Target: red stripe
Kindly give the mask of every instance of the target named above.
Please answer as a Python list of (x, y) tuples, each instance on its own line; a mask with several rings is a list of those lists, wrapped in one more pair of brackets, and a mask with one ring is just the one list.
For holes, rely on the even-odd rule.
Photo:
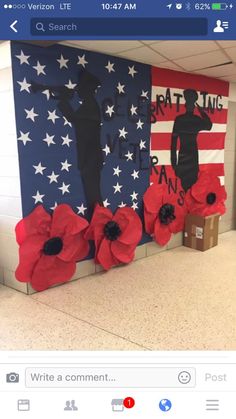
[[(199, 165), (199, 169), (202, 171), (207, 171), (208, 174), (211, 174), (215, 176), (224, 176), (224, 164), (222, 163), (220, 164), (203, 164)], [(156, 168), (158, 172), (158, 175), (153, 168), (150, 178), (150, 182), (157, 182), (159, 178), (161, 166), (156, 166)], [(166, 165), (165, 168), (166, 173), (168, 178), (175, 177), (175, 174), (173, 169), (171, 165)]]
[(213, 94), (219, 95), (228, 96), (229, 92), (229, 83), (221, 80), (207, 77), (202, 75), (198, 75), (171, 70), (156, 67), (152, 67), (152, 85), (157, 86), (169, 87), (173, 88), (182, 89), (186, 89), (191, 88), (200, 91), (206, 91)]
[[(160, 109), (159, 107), (158, 111), (158, 115), (156, 111), (157, 109), (156, 103), (152, 101), (152, 105), (154, 106), (155, 112), (154, 110), (154, 114), (156, 117), (157, 121), (174, 121), (176, 117), (177, 116), (185, 113), (186, 111), (185, 105), (181, 105), (179, 106), (179, 110), (177, 113), (175, 104), (172, 104), (172, 108), (170, 108), (168, 104), (166, 108), (165, 108), (163, 103), (161, 106), (162, 111), (163, 109), (164, 115), (161, 114)], [(214, 123), (219, 123), (226, 124), (227, 122), (227, 109), (223, 109), (220, 111), (215, 110), (213, 114), (209, 111), (208, 114), (213, 124)], [(195, 114), (199, 116), (199, 113), (196, 109)]]
[[(198, 149), (201, 150), (209, 150), (224, 149), (225, 139), (226, 134), (224, 133), (199, 133), (197, 139), (198, 145)], [(171, 146), (171, 134), (169, 133), (152, 133), (151, 136), (151, 150), (170, 150)]]

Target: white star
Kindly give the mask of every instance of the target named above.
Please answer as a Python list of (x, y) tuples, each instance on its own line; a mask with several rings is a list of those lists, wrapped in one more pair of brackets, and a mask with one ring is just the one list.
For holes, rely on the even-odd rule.
[(114, 72), (115, 72), (114, 65), (114, 63), (111, 63), (109, 60), (107, 66), (104, 67), (108, 70), (109, 73)]
[(145, 123), (141, 122), (140, 118), (136, 124), (137, 125), (137, 129), (143, 129), (143, 126), (144, 124)]
[(133, 79), (135, 75), (137, 73), (139, 73), (135, 70), (134, 66), (130, 67), (129, 65), (128, 67), (129, 71), (128, 74), (132, 76)]
[(106, 146), (101, 150), (105, 152), (106, 156), (109, 154), (110, 154), (110, 148), (106, 143)]
[(107, 199), (103, 201), (103, 205), (106, 209), (109, 205), (110, 207), (110, 202), (109, 204), (108, 199)]
[(114, 194), (118, 192), (121, 193), (121, 189), (123, 186), (124, 185), (120, 185), (117, 181), (117, 184), (113, 186), (114, 190)]
[(139, 171), (134, 170), (132, 174), (130, 175), (132, 176), (134, 180), (138, 178), (139, 178)]
[(115, 113), (114, 108), (114, 104), (113, 106), (109, 106), (108, 104), (107, 109), (105, 112), (107, 115), (108, 113), (111, 118), (112, 116), (112, 114)]
[(129, 150), (126, 155), (125, 153), (125, 157), (127, 157), (127, 161), (132, 160), (133, 160), (133, 153), (129, 153), (131, 152)]
[(38, 191), (35, 193), (37, 194), (31, 197), (35, 199), (35, 204), (37, 204), (39, 202), (43, 203), (43, 199), (41, 199), (45, 196), (44, 194), (40, 194), (40, 192)]
[(50, 183), (49, 181), (50, 184), (54, 182), (57, 183), (58, 183), (57, 179), (59, 176), (60, 175), (56, 175), (53, 170), (51, 174), (51, 175), (46, 176), (50, 179)]
[(38, 164), (39, 165), (33, 165), (33, 166), (35, 170), (35, 174), (39, 174), (43, 175), (43, 171), (47, 168), (45, 167), (43, 167), (40, 161)]
[(146, 141), (140, 140), (140, 145), (139, 143), (140, 150), (144, 149), (147, 147), (145, 145)]
[(119, 94), (124, 93), (126, 92), (124, 90), (125, 86), (126, 85), (122, 85), (119, 81), (117, 87), (117, 88), (119, 92)]
[(86, 64), (88, 64), (88, 63), (85, 58), (85, 54), (82, 55), (84, 56), (78, 56), (78, 60), (77, 64), (80, 65), (82, 65), (85, 69)]
[(138, 194), (138, 192), (137, 194), (134, 190), (133, 193), (130, 195), (132, 199), (132, 201), (137, 200)]
[(141, 98), (142, 96), (143, 98), (148, 99), (148, 91), (146, 91), (142, 90), (141, 94)]
[(134, 202), (133, 203), (131, 207), (133, 208), (133, 210), (139, 209), (138, 208), (138, 203)]
[(130, 109), (131, 115), (137, 115), (137, 107), (135, 107), (132, 103), (132, 105)]
[(121, 170), (120, 169), (118, 165), (117, 167), (112, 169), (114, 170), (113, 176), (115, 176), (115, 175), (119, 177), (119, 174), (123, 171)]
[(55, 202), (54, 206), (50, 207), (50, 209), (54, 211), (55, 209), (58, 205), (56, 201)]
[(20, 130), (20, 134), (21, 134), (19, 138), (18, 136), (18, 141), (22, 141), (24, 145), (25, 146), (27, 142), (31, 142), (32, 141), (29, 137), (30, 132), (24, 133), (21, 131)]
[(68, 84), (65, 84), (65, 88), (66, 87), (69, 89), (73, 89), (78, 85), (76, 83), (72, 83), (72, 82), (69, 78)]
[(72, 123), (70, 122), (63, 116), (64, 122), (64, 126), (69, 125), (71, 127), (72, 127)]
[(41, 74), (46, 75), (45, 70), (44, 72), (44, 67), (45, 69), (46, 65), (41, 65), (39, 61), (37, 61), (37, 65), (32, 67), (37, 71), (37, 75), (39, 76)]
[(120, 208), (126, 207), (126, 205), (123, 201), (117, 206)]
[(41, 92), (46, 95), (48, 101), (50, 98), (50, 91), (47, 89)]
[(47, 143), (48, 147), (52, 144), (56, 144), (53, 139), (54, 139), (55, 135), (49, 136), (48, 132), (47, 134), (46, 132), (46, 138), (43, 139), (43, 141)]
[(85, 211), (86, 211), (87, 207), (86, 208), (82, 202), (81, 206), (77, 206), (78, 212), (78, 214), (80, 214), (84, 215)]
[(64, 58), (62, 54), (61, 55), (60, 59), (57, 59), (57, 61), (58, 61), (60, 65), (60, 69), (64, 68), (62, 67), (68, 68), (67, 63), (69, 60)]
[(64, 195), (66, 193), (70, 193), (69, 189), (70, 185), (70, 184), (67, 185), (63, 182), (61, 187), (57, 188), (62, 191), (62, 195)]
[(52, 111), (53, 112), (49, 111), (48, 112), (48, 117), (47, 119), (52, 121), (54, 125), (57, 118), (58, 120), (59, 118), (58, 114), (57, 116), (56, 114), (56, 110)]
[(69, 171), (69, 167), (73, 165), (71, 164), (69, 164), (66, 159), (65, 162), (61, 162), (62, 167), (61, 170), (61, 171), (66, 170), (68, 173)]
[(61, 137), (63, 141), (62, 146), (64, 145), (68, 145), (66, 146), (70, 147), (70, 142), (74, 141), (68, 137), (70, 136), (67, 134), (66, 137), (61, 136), (63, 137)]
[(126, 139), (126, 135), (129, 133), (125, 130), (125, 127), (121, 128), (123, 129), (119, 129), (119, 134), (120, 132), (119, 137), (119, 138), (124, 137), (122, 138)]
[(29, 83), (28, 84), (25, 77), (22, 82), (18, 81), (16, 82), (21, 86), (20, 91), (20, 92), (24, 91), (28, 91), (26, 92), (30, 93), (29, 87), (32, 85)]
[(23, 51), (21, 49), (21, 51), (20, 55), (16, 55), (16, 56), (20, 61), (20, 65), (24, 64), (24, 63), (29, 65), (28, 58), (29, 60), (30, 56), (25, 55)]
[(35, 117), (39, 115), (38, 114), (34, 112), (34, 107), (30, 110), (25, 109), (25, 111), (27, 115), (26, 114), (26, 119), (31, 119), (34, 123), (35, 121)]

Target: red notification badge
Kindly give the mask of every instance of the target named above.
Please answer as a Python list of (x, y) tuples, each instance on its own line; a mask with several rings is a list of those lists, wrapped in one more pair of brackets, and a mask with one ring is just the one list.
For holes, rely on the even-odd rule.
[(126, 397), (123, 402), (124, 407), (128, 409), (133, 408), (135, 404), (135, 400), (131, 397)]

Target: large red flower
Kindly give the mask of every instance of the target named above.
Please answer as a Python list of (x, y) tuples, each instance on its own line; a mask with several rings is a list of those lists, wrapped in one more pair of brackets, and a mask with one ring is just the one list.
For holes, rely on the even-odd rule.
[(75, 214), (67, 204), (62, 204), (57, 206), (52, 215), (49, 215), (44, 209), (42, 205), (36, 207), (31, 214), (20, 221), (16, 226), (16, 238), (19, 245), (19, 263), (15, 274), (17, 279), (22, 282), (30, 282), (33, 288), (38, 291), (42, 291), (55, 284), (68, 281), (74, 274), (76, 267), (76, 262), (86, 257), (89, 251), (89, 246), (88, 242), (84, 237), (84, 231), (88, 226), (88, 222), (83, 218)]
[(133, 260), (136, 247), (140, 240), (142, 235), (142, 224), (140, 218), (133, 209), (128, 207), (118, 208), (114, 215), (108, 208), (105, 208), (97, 204), (89, 227), (85, 234), (86, 239), (95, 240), (95, 247), (96, 251), (95, 256), (95, 262), (102, 265), (105, 270), (109, 269), (113, 266), (123, 263), (127, 264)]
[(227, 197), (225, 187), (221, 185), (219, 178), (217, 176), (213, 176), (204, 171), (200, 172), (197, 181), (191, 188), (187, 193), (186, 198), (186, 202), (189, 213), (197, 215), (206, 216), (218, 213), (222, 215), (226, 212), (225, 201)]
[[(144, 219), (146, 232), (152, 236), (159, 245), (163, 246), (167, 244), (171, 237), (172, 233), (183, 231), (186, 212), (186, 206), (184, 200), (184, 191), (176, 189), (175, 191), (166, 184), (153, 184), (148, 188), (143, 197), (144, 203)], [(177, 186), (180, 182), (176, 179), (174, 181)]]

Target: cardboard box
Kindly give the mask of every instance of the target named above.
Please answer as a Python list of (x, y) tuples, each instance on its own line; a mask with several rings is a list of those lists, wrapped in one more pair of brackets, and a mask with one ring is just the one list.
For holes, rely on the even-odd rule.
[(216, 214), (204, 217), (203, 216), (188, 214), (185, 220), (184, 245), (184, 246), (192, 248), (201, 251), (205, 251), (217, 245), (218, 244), (218, 240), (219, 222), (220, 214)]

